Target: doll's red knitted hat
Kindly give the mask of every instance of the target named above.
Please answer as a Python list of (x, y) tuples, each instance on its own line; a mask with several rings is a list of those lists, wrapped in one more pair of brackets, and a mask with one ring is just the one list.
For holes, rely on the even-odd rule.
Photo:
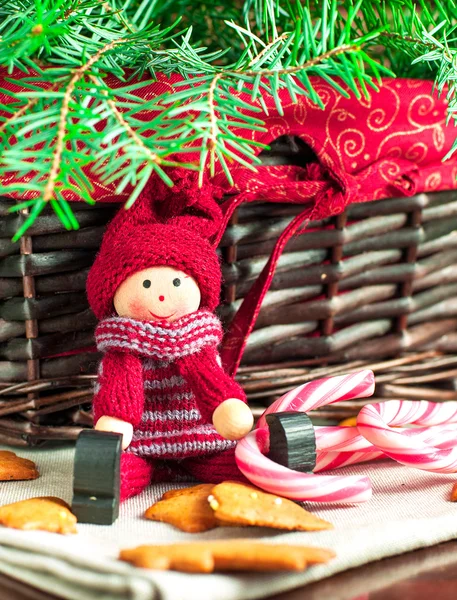
[(174, 187), (170, 188), (155, 178), (143, 191), (130, 209), (120, 209), (105, 232), (100, 250), (89, 273), (86, 286), (89, 303), (98, 320), (114, 313), (113, 299), (117, 289), (130, 275), (153, 266), (168, 266), (181, 270), (195, 279), (200, 289), (201, 297), (200, 308), (213, 311), (219, 303), (221, 280), (221, 269), (216, 249), (210, 240), (217, 233), (222, 217), (221, 211), (215, 199), (219, 194), (217, 189), (207, 182), (199, 188), (195, 173), (178, 169), (173, 172)]

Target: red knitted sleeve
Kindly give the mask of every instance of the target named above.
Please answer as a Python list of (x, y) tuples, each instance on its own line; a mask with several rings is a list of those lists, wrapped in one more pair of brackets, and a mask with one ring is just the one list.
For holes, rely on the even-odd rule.
[(94, 421), (95, 425), (101, 416), (111, 416), (130, 423), (135, 427), (140, 423), (144, 406), (144, 396), (142, 366), (141, 360), (134, 355), (109, 351), (103, 357), (96, 390), (93, 402)]
[(186, 380), (195, 397), (197, 405), (204, 420), (210, 424), (212, 421), (212, 415), (217, 406), (229, 398), (237, 398), (246, 402), (246, 396), (240, 385), (231, 377), (226, 373), (220, 365), (219, 355), (214, 347), (207, 347), (194, 354), (178, 359), (177, 364), (180, 373)]

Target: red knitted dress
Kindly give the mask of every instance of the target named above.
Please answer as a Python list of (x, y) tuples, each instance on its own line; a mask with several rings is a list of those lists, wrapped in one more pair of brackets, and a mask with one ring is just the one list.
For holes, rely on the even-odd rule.
[(233, 397), (245, 400), (245, 395), (240, 386), (222, 370), (217, 349), (222, 337), (221, 324), (215, 315), (208, 311), (201, 310), (174, 321), (145, 322), (119, 317), (113, 317), (102, 320), (96, 331), (97, 348), (105, 353), (101, 363), (94, 401), (94, 421), (105, 415), (129, 422), (134, 426), (133, 440), (123, 457), (121, 480), (121, 495), (123, 499), (139, 492), (154, 479), (169, 477), (157, 461), (170, 460), (179, 461), (178, 471), (185, 471), (202, 481), (215, 482), (230, 478), (241, 479), (232, 454), (237, 443), (222, 438), (215, 430), (211, 421), (213, 411), (224, 400)]

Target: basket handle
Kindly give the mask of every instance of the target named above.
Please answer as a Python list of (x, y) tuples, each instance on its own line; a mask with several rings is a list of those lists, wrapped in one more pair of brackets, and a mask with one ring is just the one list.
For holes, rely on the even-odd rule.
[[(278, 239), (267, 263), (244, 299), (225, 335), (221, 351), (222, 362), (225, 369), (231, 376), (235, 375), (240, 363), (248, 338), (254, 327), (264, 298), (271, 284), (278, 261), (287, 243), (293, 235), (304, 233), (309, 222), (315, 219), (321, 219), (341, 213), (351, 202), (355, 201), (359, 191), (360, 179), (366, 188), (367, 175), (364, 171), (354, 176), (334, 167), (330, 169), (319, 163), (312, 163), (306, 167), (305, 177), (299, 181), (285, 181), (280, 179), (276, 187), (280, 189), (280, 194), (275, 194), (275, 188), (267, 174), (261, 179), (268, 182), (263, 186), (259, 184), (231, 198), (223, 204), (224, 219), (216, 240), (218, 244), (235, 209), (243, 203), (258, 200), (280, 202), (306, 203), (304, 210), (289, 223)], [(415, 181), (417, 172), (417, 165), (407, 160), (396, 160), (401, 175), (393, 181), (383, 182), (385, 195), (413, 196), (416, 191)], [(371, 164), (372, 175), (370, 188), (373, 187), (373, 198), (379, 190), (380, 168), (378, 172)]]

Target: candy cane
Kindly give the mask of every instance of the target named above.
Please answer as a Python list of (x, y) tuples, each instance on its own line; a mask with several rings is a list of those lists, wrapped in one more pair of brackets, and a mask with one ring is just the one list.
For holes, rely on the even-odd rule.
[(253, 483), (261, 488), (295, 500), (322, 502), (342, 502), (349, 503), (367, 501), (371, 496), (371, 483), (367, 476), (318, 476), (293, 471), (268, 459), (263, 453), (268, 450), (268, 440), (265, 416), (271, 413), (289, 411), (306, 411), (339, 401), (360, 397), (366, 397), (372, 394), (374, 389), (374, 377), (371, 371), (365, 370), (344, 376), (322, 379), (307, 383), (287, 393), (271, 405), (259, 419), (257, 429), (238, 442), (235, 455), (238, 466), (243, 474)]
[[(317, 476), (293, 471), (268, 459), (263, 453), (267, 447), (266, 429), (257, 429), (239, 442), (236, 451), (236, 457), (239, 468), (251, 482), (263, 489), (295, 500), (334, 503), (351, 503), (367, 501), (371, 496), (371, 485), (369, 479), (363, 476)], [(316, 438), (325, 444), (329, 451), (322, 450), (317, 440), (317, 459), (314, 473), (325, 470), (334, 469), (362, 462), (386, 458), (386, 454), (360, 435), (356, 428), (330, 427), (318, 428)], [(454, 448), (457, 437), (457, 423), (452, 423), (407, 430), (403, 434), (409, 439), (414, 439), (423, 444), (432, 444), (437, 448), (445, 450)], [(340, 440), (332, 446), (332, 441), (327, 434), (332, 433), (333, 443), (337, 433), (343, 436), (346, 442), (346, 451), (334, 450), (342, 445)], [(351, 448), (350, 440), (355, 440), (354, 449)], [(442, 420), (446, 420), (447, 415), (442, 414)]]
[(269, 406), (260, 418), (256, 426), (263, 429), (266, 425), (265, 415), (272, 413), (291, 411), (307, 412), (323, 406), (350, 399), (370, 397), (373, 393), (375, 384), (373, 371), (363, 370), (351, 374), (315, 380), (304, 384), (288, 392)]
[[(435, 471), (457, 472), (457, 451), (455, 447), (457, 435), (457, 402), (437, 405), (429, 402), (408, 402), (392, 401), (367, 406), (362, 409), (357, 423), (362, 427), (315, 427), (317, 457), (314, 472), (338, 468), (357, 463), (389, 457), (408, 465)], [(374, 385), (373, 373), (368, 370), (348, 375), (318, 380), (302, 385), (281, 397), (266, 410), (258, 422), (257, 429), (239, 442), (236, 451), (236, 458), (239, 468), (252, 483), (266, 490), (297, 500), (321, 502), (363, 502), (371, 497), (371, 486), (368, 477), (340, 476), (321, 476), (293, 471), (268, 459), (264, 454), (269, 450), (269, 436), (265, 418), (267, 414), (288, 411), (307, 411), (332, 403), (356, 397), (367, 397), (372, 393)], [(390, 426), (413, 424), (424, 426), (412, 429), (392, 430), (382, 420), (387, 415)], [(379, 418), (383, 426), (381, 434), (379, 428)], [(386, 429), (390, 437), (385, 436)]]
[[(385, 453), (374, 446), (358, 432), (357, 427), (315, 427), (317, 452), (316, 465), (312, 472), (316, 473), (325, 470), (335, 469), (362, 462), (371, 461), (388, 457)], [(457, 423), (452, 423), (404, 430), (404, 435), (409, 438), (415, 438), (425, 444), (430, 444), (441, 449), (453, 448), (456, 444), (457, 436)], [(344, 443), (339, 442), (337, 437), (339, 433), (344, 434)]]
[(457, 446), (451, 447), (440, 447), (414, 436), (411, 429), (393, 429), (389, 426), (397, 426), (407, 424), (414, 424), (432, 426), (445, 423), (450, 424), (457, 422), (457, 402), (447, 402), (443, 404), (436, 404), (425, 401), (415, 401), (405, 402), (396, 400), (386, 402), (377, 403), (363, 407), (357, 418), (357, 427), (360, 433), (377, 448), (393, 459), (402, 464), (423, 470), (444, 473), (452, 473), (457, 472)]
[(260, 450), (262, 443), (258, 438), (263, 430), (254, 430), (241, 440), (236, 446), (236, 459), (238, 466), (242, 472), (253, 484), (262, 489), (294, 500), (320, 502), (334, 502), (353, 503), (367, 501), (371, 496), (371, 484), (369, 478), (364, 476), (319, 476), (291, 470), (270, 460)]
[[(378, 447), (372, 444), (361, 432), (358, 427), (321, 426), (315, 426), (316, 447), (318, 451), (323, 452), (342, 453), (363, 452), (374, 452), (379, 451)], [(449, 410), (445, 413), (441, 412), (441, 419), (442, 423), (409, 429), (403, 430), (405, 436), (418, 439), (426, 443), (432, 443), (436, 445), (440, 440), (440, 436), (444, 436), (446, 440), (449, 436), (457, 434), (457, 418), (453, 421), (448, 418)], [(407, 424), (406, 420), (403, 424)]]

